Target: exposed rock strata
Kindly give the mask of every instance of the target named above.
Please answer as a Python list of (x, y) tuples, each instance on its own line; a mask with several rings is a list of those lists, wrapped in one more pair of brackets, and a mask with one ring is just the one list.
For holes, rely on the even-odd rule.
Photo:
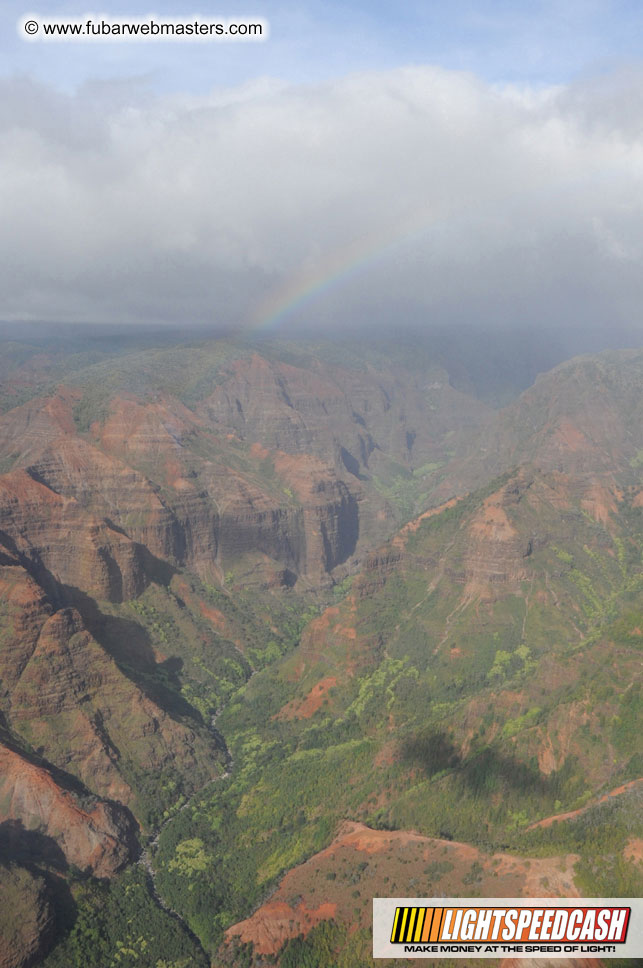
[(113, 660), (86, 629), (79, 614), (73, 607), (55, 611), (36, 583), (18, 566), (0, 567), (0, 606), (4, 611), (0, 665), (0, 705), (13, 729), (51, 762), (82, 780), (89, 788), (99, 794), (136, 808), (136, 795), (126, 777), (132, 766), (140, 773), (156, 773), (169, 768), (192, 777), (196, 783), (216, 774), (218, 750), (214, 741), (172, 717), (123, 674)]
[(0, 477), (0, 539), (38, 580), (53, 590), (56, 584), (74, 586), (98, 597), (118, 601), (135, 596), (144, 588), (146, 579), (143, 564), (142, 549), (126, 535), (110, 526), (107, 522), (85, 511), (75, 498), (60, 495), (22, 469)]
[(134, 825), (126, 811), (116, 805), (99, 801), (86, 808), (81, 806), (76, 796), (58, 785), (49, 771), (30, 762), (13, 750), (0, 744), (0, 824), (8, 820), (19, 821), (26, 831), (33, 831), (50, 838), (60, 849), (67, 863), (73, 864), (83, 870), (88, 869), (98, 877), (110, 877), (130, 860), (134, 846)]
[(487, 419), (487, 408), (450, 387), (447, 374), (438, 370), (414, 376), (406, 371), (397, 373), (393, 366), (386, 375), (368, 366), (360, 369), (329, 365), (316, 361), (307, 366), (269, 360), (256, 353), (249, 358), (240, 358), (229, 366), (226, 378), (201, 405), (200, 412), (213, 424), (234, 429), (237, 433), (277, 451), (314, 454), (327, 461), (332, 454), (337, 468), (355, 474), (385, 453), (400, 461), (413, 463), (414, 451), (421, 462), (440, 445), (444, 434), (456, 427), (478, 427)]
[(370, 511), (358, 481), (344, 482), (330, 465), (309, 455), (291, 456), (263, 451), (238, 458), (228, 442), (211, 436), (200, 419), (174, 400), (143, 405), (134, 399), (115, 399), (104, 427), (96, 429), (95, 444), (76, 435), (72, 414), (72, 399), (62, 392), (35, 414), (31, 404), (0, 418), (0, 446), (15, 454), (14, 470), (0, 478), (0, 530), (7, 544), (41, 582), (79, 588), (98, 598), (120, 601), (137, 595), (146, 587), (156, 558), (192, 568), (205, 576), (220, 575), (242, 555), (261, 553), (283, 567), (316, 582), (354, 554), (360, 534), (360, 507)]

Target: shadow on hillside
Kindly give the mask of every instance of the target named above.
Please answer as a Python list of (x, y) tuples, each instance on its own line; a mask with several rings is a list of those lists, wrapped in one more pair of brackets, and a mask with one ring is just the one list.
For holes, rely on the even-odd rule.
[[(133, 681), (148, 698), (173, 717), (187, 717), (202, 723), (202, 716), (180, 694), (181, 684), (178, 675), (182, 668), (182, 659), (173, 657), (161, 663), (157, 663), (149, 632), (137, 622), (123, 617), (106, 614), (101, 611), (95, 599), (77, 587), (61, 583), (42, 562), (32, 560), (18, 551), (13, 540), (7, 537), (6, 546), (16, 557), (17, 561), (44, 590), (55, 608), (73, 607), (78, 610), (88, 631), (114, 660), (123, 674)], [(145, 560), (146, 575), (155, 581), (167, 586), (176, 569), (151, 555), (144, 547), (138, 547)], [(6, 536), (0, 531), (0, 539)], [(117, 593), (114, 600), (120, 600)]]
[(67, 860), (62, 850), (53, 838), (38, 831), (25, 829), (22, 820), (16, 819), (9, 819), (0, 824), (0, 858), (6, 862), (15, 862), (25, 867), (38, 866), (44, 866), (49, 869), (60, 872), (66, 872), (68, 868)]
[(486, 794), (503, 785), (527, 793), (545, 794), (551, 792), (551, 782), (537, 770), (515, 758), (489, 746), (462, 757), (447, 734), (441, 731), (421, 732), (407, 739), (402, 745), (402, 757), (405, 762), (422, 768), (429, 777), (445, 771), (453, 771), (474, 796)]
[(0, 743), (7, 748), (18, 755), (28, 763), (46, 770), (52, 777), (58, 786), (74, 794), (81, 799), (93, 796), (84, 784), (75, 776), (59, 768), (38, 753), (25, 747), (20, 739), (11, 733), (4, 716), (0, 712)]
[(121, 672), (131, 680), (152, 701), (172, 716), (184, 716), (201, 721), (201, 715), (180, 695), (181, 685), (179, 675), (183, 667), (183, 660), (179, 657), (170, 657), (159, 664), (156, 660), (151, 638), (147, 630), (136, 621), (102, 612), (95, 600), (77, 588), (63, 586), (67, 604), (74, 606), (81, 613), (86, 628), (117, 664)]
[(445, 770), (455, 769), (460, 763), (460, 757), (455, 747), (444, 732), (422, 732), (406, 739), (402, 747), (402, 756), (404, 761), (421, 767), (430, 777)]
[[(39, 955), (46, 954), (57, 941), (70, 930), (76, 920), (78, 908), (66, 879), (72, 871), (62, 850), (52, 838), (36, 831), (26, 830), (20, 820), (9, 820), (0, 824), (0, 863), (27, 870), (33, 877), (45, 879), (46, 895), (53, 917), (44, 925), (39, 944)], [(21, 916), (21, 896), (15, 898), (17, 906), (15, 916)], [(29, 960), (29, 965), (36, 963)]]

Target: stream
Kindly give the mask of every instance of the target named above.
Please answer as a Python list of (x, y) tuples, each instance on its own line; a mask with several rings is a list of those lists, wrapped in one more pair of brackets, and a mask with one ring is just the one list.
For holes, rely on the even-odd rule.
[(178, 921), (191, 938), (206, 955), (199, 938), (194, 933), (184, 918), (167, 903), (157, 890), (155, 879), (156, 875), (152, 863), (152, 853), (158, 845), (160, 836), (165, 827), (190, 805), (197, 796), (209, 785), (227, 779), (231, 774), (233, 763), (232, 757), (222, 734), (216, 727), (216, 720), (222, 710), (218, 710), (211, 718), (208, 728), (225, 754), (225, 772), (215, 779), (211, 779), (194, 791), (182, 806), (174, 813), (163, 821), (153, 837), (142, 850), (136, 862), (145, 869), (150, 894), (158, 906), (171, 916), (174, 920)]

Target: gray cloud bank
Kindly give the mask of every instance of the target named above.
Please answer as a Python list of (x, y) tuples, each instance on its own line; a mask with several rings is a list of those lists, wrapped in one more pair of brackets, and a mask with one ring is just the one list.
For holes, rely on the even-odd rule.
[(389, 72), (356, 75), (317, 86), (293, 87), (269, 79), (202, 97), (151, 98), (126, 84), (94, 84), (69, 97), (21, 78), (0, 81), (0, 319), (243, 325), (265, 318), (310, 288), (318, 293), (297, 304), (290, 318), (301, 323), (399, 322), (401, 317), (449, 322), (564, 325), (638, 322), (643, 293), (643, 75), (638, 69), (545, 91), (491, 87), (472, 76), (429, 67), (412, 67)]

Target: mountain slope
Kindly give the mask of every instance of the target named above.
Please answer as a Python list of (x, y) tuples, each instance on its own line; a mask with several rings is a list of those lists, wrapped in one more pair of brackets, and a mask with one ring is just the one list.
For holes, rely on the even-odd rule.
[[(162, 921), (179, 947), (199, 943), (227, 964), (247, 964), (247, 919), (259, 908), (252, 926), (278, 915), (271, 951), (293, 961), (298, 929), (357, 964), (368, 964), (366, 933), (347, 936), (346, 905), (364, 908), (360, 849), (325, 853), (348, 821), (378, 845), (387, 829), (398, 846), (420, 836), (431, 872), (445, 849), (471, 861), (443, 873), (452, 892), (493, 889), (494, 858), (515, 857), (512, 890), (530, 890), (538, 858), (567, 857), (568, 888), (550, 878), (550, 890), (623, 892), (637, 883), (637, 780), (643, 773), (640, 747), (640, 653), (643, 623), (643, 443), (640, 420), (643, 353), (612, 353), (562, 364), (497, 414), (453, 388), (441, 367), (370, 352), (367, 359), (323, 347), (207, 341), (197, 346), (145, 348), (91, 358), (21, 363), (7, 391), (23, 400), (0, 415), (0, 709), (10, 785), (6, 821), (29, 832), (30, 860), (46, 879), (73, 866), (113, 877), (108, 892), (70, 879), (82, 926), (109, 896), (109, 945), (117, 946), (122, 891), (141, 891), (142, 910), (155, 903), (143, 870), (118, 872), (135, 854), (133, 811), (143, 833), (164, 827), (142, 859), (153, 863), (155, 891), (186, 921)], [(381, 862), (379, 890), (394, 879), (398, 893), (423, 893), (433, 882), (423, 870), (401, 870), (393, 849)], [(55, 805), (86, 813), (71, 846), (65, 839), (65, 820), (48, 825), (35, 802), (41, 785)], [(73, 928), (51, 957), (57, 965), (91, 956)], [(104, 860), (94, 858), (95, 835), (110, 847)], [(603, 803), (600, 798), (622, 785), (626, 793)], [(18, 789), (19, 767), (34, 789)], [(63, 380), (42, 388), (43, 371)], [(275, 888), (274, 910), (260, 907)], [(558, 825), (540, 821), (568, 814)]]
[[(419, 517), (368, 557), (346, 598), (309, 624), (296, 651), (253, 679), (219, 718), (239, 767), (226, 792), (199, 799), (199, 819), (172, 822), (161, 838), (159, 883), (207, 940), (218, 933), (195, 918), (190, 897), (206, 898), (222, 921), (257, 905), (282, 873), (325, 847), (334, 830), (347, 818), (374, 826), (456, 838), (484, 849), (510, 848), (531, 853), (574, 844), (583, 892), (599, 891), (607, 882), (614, 894), (641, 886), (641, 872), (626, 850), (631, 836), (641, 836), (635, 789), (619, 821), (584, 822), (565, 833), (534, 826), (543, 818), (597, 803), (606, 792), (641, 775), (640, 631), (643, 626), (643, 523), (633, 446), (616, 442), (605, 458), (610, 432), (599, 427), (579, 452), (563, 442), (551, 462), (551, 434), (535, 435), (523, 423), (531, 409), (522, 398), (513, 412), (529, 460), (472, 494)], [(235, 846), (243, 846), (243, 868), (229, 871), (213, 889), (207, 876), (215, 857), (233, 859)], [(181, 847), (197, 838), (204, 873), (181, 874)], [(628, 396), (619, 389), (614, 410), (628, 420)], [(226, 821), (213, 835), (208, 824), (220, 813)], [(580, 367), (590, 385), (596, 374), (584, 361)], [(565, 404), (578, 422), (587, 409)], [(332, 884), (318, 901), (332, 904)], [(305, 910), (320, 909), (306, 893)], [(310, 930), (318, 915), (311, 916), (301, 929)], [(578, 367), (565, 368), (574, 384)], [(418, 891), (398, 884), (401, 895)], [(193, 885), (186, 894), (183, 876)]]

